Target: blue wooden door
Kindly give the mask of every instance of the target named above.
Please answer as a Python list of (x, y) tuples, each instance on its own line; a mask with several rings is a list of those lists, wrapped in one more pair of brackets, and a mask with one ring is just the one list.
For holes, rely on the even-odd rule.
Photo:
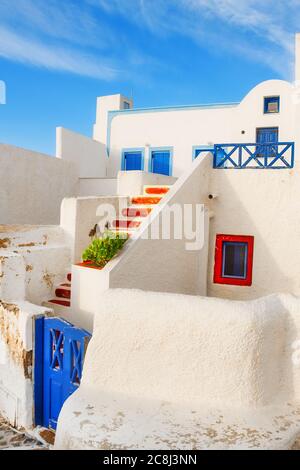
[(43, 425), (48, 428), (56, 429), (58, 417), (62, 407), (67, 398), (78, 388), (81, 380), (83, 362), (86, 348), (90, 335), (88, 332), (74, 327), (69, 323), (61, 319), (55, 318), (44, 319), (43, 378)]
[(272, 128), (257, 128), (257, 144), (259, 144), (257, 148), (258, 157), (265, 158), (267, 167), (267, 162), (270, 157), (274, 158), (278, 150), (277, 148), (278, 138), (278, 127)]
[(123, 160), (124, 158), (123, 165), (123, 170), (127, 171), (142, 170), (142, 152), (138, 151), (134, 152), (130, 152), (125, 152), (124, 155)]
[(165, 175), (171, 176), (171, 156), (170, 151), (152, 151), (151, 156), (151, 170), (153, 173)]

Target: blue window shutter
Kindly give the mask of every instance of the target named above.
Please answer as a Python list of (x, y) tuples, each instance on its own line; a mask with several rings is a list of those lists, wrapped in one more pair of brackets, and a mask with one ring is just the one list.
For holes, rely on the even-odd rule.
[(152, 163), (152, 172), (158, 174), (166, 175), (169, 176), (171, 171), (171, 155), (170, 151), (152, 151), (151, 155)]
[(132, 171), (136, 170), (137, 171), (142, 170), (142, 152), (140, 151), (127, 151), (129, 152), (124, 152), (123, 159), (123, 170), (126, 171)]

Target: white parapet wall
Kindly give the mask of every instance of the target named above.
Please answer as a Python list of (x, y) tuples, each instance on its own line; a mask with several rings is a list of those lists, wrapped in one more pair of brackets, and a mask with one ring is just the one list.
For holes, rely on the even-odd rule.
[(2, 416), (8, 420), (10, 424), (18, 428), (31, 428), (34, 423), (34, 320), (41, 316), (47, 316), (52, 314), (50, 310), (25, 302), (13, 302), (9, 303), (0, 301), (0, 412)]
[(26, 300), (40, 306), (43, 301), (49, 300), (53, 295), (54, 288), (60, 283), (64, 281), (65, 277), (71, 266), (71, 252), (67, 245), (64, 232), (62, 228), (58, 226), (0, 226), (0, 300), (11, 302)]
[(65, 403), (59, 419), (56, 441), (56, 449), (180, 449), (231, 448), (288, 448), (300, 431), (300, 363), (299, 359), (300, 317), (300, 299), (289, 295), (275, 295), (253, 301), (236, 301), (171, 294), (116, 289), (108, 291), (102, 297), (96, 317), (94, 333), (88, 348), (80, 389)]
[(39, 153), (9, 145), (0, 144), (0, 224), (59, 224), (59, 218), (61, 201), (65, 197), (78, 196), (79, 186), (78, 174), (75, 166), (70, 162), (61, 160)]

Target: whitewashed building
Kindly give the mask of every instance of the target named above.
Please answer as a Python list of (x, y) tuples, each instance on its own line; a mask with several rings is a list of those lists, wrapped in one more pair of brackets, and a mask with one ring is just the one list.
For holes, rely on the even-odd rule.
[[(299, 222), (300, 206), (300, 34), (296, 38), (295, 82), (272, 80), (257, 85), (240, 103), (141, 109), (134, 109), (132, 100), (120, 95), (98, 97), (96, 121), (92, 139), (63, 128), (57, 128), (57, 159), (4, 145), (0, 145), (0, 166), (6, 170), (3, 174), (0, 237), (0, 323), (2, 364), (0, 368), (0, 411), (18, 426), (42, 425), (58, 429), (57, 447), (62, 448), (147, 448), (167, 442), (172, 449), (173, 426), (185, 427), (196, 440), (184, 440), (184, 435), (174, 434), (183, 447), (215, 447), (222, 441), (225, 447), (289, 447), (300, 428), (300, 364), (295, 355), (300, 333), (300, 226)], [(89, 231), (100, 221), (117, 230), (127, 230), (131, 236), (124, 249), (100, 271), (80, 265), (82, 252), (89, 242)], [(176, 207), (184, 213), (186, 206), (203, 211), (191, 240), (190, 232), (176, 238), (176, 217), (170, 219), (172, 237), (145, 237)], [(215, 406), (235, 410), (227, 416), (218, 440), (202, 438), (216, 418)], [(131, 439), (139, 412), (149, 425), (140, 439)], [(256, 435), (240, 432), (234, 442), (226, 439), (227, 425), (237, 426), (238, 430), (255, 428)], [(202, 433), (197, 434), (197, 422), (184, 417), (195, 409), (198, 419), (208, 424)], [(13, 175), (20, 175), (29, 164), (35, 177), (12, 183)], [(81, 387), (82, 364), (87, 341), (92, 332), (93, 337), (89, 347)], [(165, 402), (169, 402), (167, 425), (164, 413), (160, 412)], [(201, 240), (195, 249), (186, 249), (189, 244)], [(285, 427), (275, 416), (284, 416)], [(204, 416), (203, 408), (213, 410)], [(91, 424), (82, 432), (86, 420)], [(128, 358), (128, 369), (122, 360)]]

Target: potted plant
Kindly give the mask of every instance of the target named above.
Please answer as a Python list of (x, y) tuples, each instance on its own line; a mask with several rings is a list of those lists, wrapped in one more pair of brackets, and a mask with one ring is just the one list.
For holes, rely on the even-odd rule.
[(94, 238), (90, 244), (83, 253), (82, 257), (83, 263), (79, 264), (82, 266), (98, 269), (103, 269), (106, 264), (121, 250), (128, 239), (128, 234), (124, 233), (116, 233), (107, 231), (99, 238)]

